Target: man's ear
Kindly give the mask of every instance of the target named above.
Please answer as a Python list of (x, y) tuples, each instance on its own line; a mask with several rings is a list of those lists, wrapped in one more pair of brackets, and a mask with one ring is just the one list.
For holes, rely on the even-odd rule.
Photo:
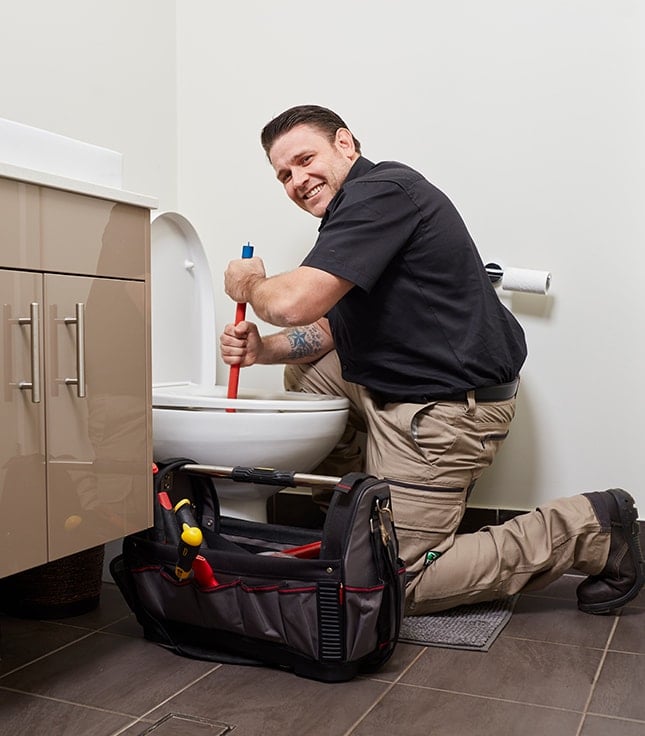
[(352, 133), (346, 128), (340, 128), (336, 131), (335, 140), (335, 144), (340, 151), (352, 159), (357, 156)]

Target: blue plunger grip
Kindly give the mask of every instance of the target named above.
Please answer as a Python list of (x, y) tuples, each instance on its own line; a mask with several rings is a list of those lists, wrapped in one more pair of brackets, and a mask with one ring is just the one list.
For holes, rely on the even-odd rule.
[(248, 243), (242, 247), (242, 253), (241, 257), (242, 259), (253, 258), (254, 246), (249, 243)]

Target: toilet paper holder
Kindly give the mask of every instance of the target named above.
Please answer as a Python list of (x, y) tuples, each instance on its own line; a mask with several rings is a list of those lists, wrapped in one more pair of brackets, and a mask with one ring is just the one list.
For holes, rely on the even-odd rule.
[(508, 291), (514, 291), (538, 294), (546, 294), (549, 290), (551, 283), (551, 273), (547, 271), (540, 271), (531, 269), (511, 268), (511, 267), (504, 269), (500, 264), (493, 262), (485, 264), (485, 269), (490, 279), (491, 283), (496, 284), (501, 282), (501, 289)]
[(496, 263), (492, 262), (485, 265), (485, 269), (490, 279), (491, 283), (495, 284), (501, 280), (504, 272), (502, 266)]

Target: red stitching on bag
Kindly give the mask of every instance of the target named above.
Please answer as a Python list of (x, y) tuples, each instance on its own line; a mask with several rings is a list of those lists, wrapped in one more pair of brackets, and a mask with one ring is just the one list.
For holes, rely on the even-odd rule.
[(177, 587), (183, 587), (191, 584), (193, 578), (188, 578), (182, 581), (179, 580), (175, 577), (162, 568), (158, 568), (159, 573), (163, 578)]
[(278, 585), (256, 586), (250, 586), (246, 584), (243, 581), (239, 581), (240, 587), (246, 592), (269, 592), (278, 590)]
[(345, 590), (349, 592), (356, 592), (360, 593), (376, 591), (383, 590), (385, 587), (384, 583), (379, 585), (368, 587), (361, 587), (345, 586)]
[(225, 590), (234, 587), (238, 586), (241, 582), (239, 580), (235, 580), (227, 583), (220, 583), (216, 586), (209, 588), (199, 588), (201, 592), (206, 593), (215, 593), (221, 590)]
[(161, 566), (159, 565), (148, 565), (137, 568), (132, 568), (132, 573), (138, 573), (150, 571), (157, 571), (161, 570)]

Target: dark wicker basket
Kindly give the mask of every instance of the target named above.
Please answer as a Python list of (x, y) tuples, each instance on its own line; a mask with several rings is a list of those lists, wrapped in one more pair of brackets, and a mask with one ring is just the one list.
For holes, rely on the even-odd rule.
[(89, 612), (99, 605), (105, 547), (101, 545), (13, 575), (0, 580), (0, 608), (8, 615), (25, 618), (53, 619), (79, 615)]

